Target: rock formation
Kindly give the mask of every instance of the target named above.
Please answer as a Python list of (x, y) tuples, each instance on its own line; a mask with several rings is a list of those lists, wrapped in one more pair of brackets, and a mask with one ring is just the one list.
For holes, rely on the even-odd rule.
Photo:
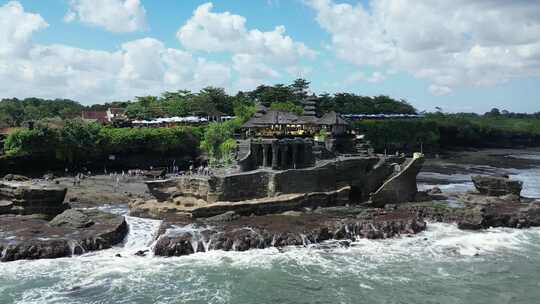
[(387, 204), (394, 204), (414, 201), (416, 195), (418, 191), (416, 178), (420, 171), (424, 162), (424, 157), (416, 153), (414, 158), (409, 160), (402, 165), (396, 165), (397, 169), (393, 176), (390, 177), (376, 192), (371, 195), (371, 202), (374, 207), (382, 207)]
[(69, 208), (69, 205), (64, 203), (64, 199), (68, 189), (49, 183), (36, 183), (28, 181), (0, 181), (0, 214), (33, 215), (37, 217), (41, 217), (46, 219), (50, 219)]
[(114, 215), (97, 210), (81, 209), (70, 209), (55, 217), (50, 223), (44, 220), (33, 218), (28, 216), (0, 215), (0, 261), (4, 262), (25, 259), (60, 258), (108, 248), (123, 241), (128, 231), (128, 226), (123, 216)]
[[(395, 167), (404, 163), (406, 159), (402, 157), (346, 156), (318, 162), (314, 167), (283, 170), (261, 169), (252, 171), (221, 174), (211, 176), (187, 175), (172, 179), (147, 182), (148, 188), (158, 201), (137, 201), (130, 204), (131, 215), (158, 217), (162, 214), (190, 212), (195, 216), (210, 216), (229, 211), (243, 210), (241, 212), (254, 214), (283, 212), (289, 210), (296, 210), (304, 206), (315, 207), (335, 206), (361, 203), (369, 199), (370, 194), (379, 190), (376, 197), (379, 204), (404, 202), (412, 200), (417, 191), (416, 184), (416, 176), (422, 164), (423, 157), (409, 161), (401, 172), (395, 173)], [(390, 177), (391, 179), (384, 190), (380, 189)], [(390, 194), (386, 189), (393, 189)]]
[(270, 247), (301, 246), (320, 243), (329, 240), (342, 240), (353, 241), (359, 238), (380, 239), (394, 237), (405, 234), (414, 234), (426, 229), (426, 223), (413, 213), (401, 211), (367, 210), (363, 208), (344, 208), (323, 208), (311, 213), (302, 212), (290, 215), (272, 215), (234, 218), (224, 223), (214, 221), (210, 223), (206, 221), (196, 222), (188, 226), (173, 220), (164, 221), (161, 232), (154, 249), (156, 255), (163, 256), (179, 256), (212, 250), (241, 251), (266, 248)]
[(489, 176), (473, 176), (472, 180), (477, 190), (482, 194), (490, 196), (496, 196), (513, 195), (520, 196), (523, 184), (521, 181), (512, 180), (507, 177)]

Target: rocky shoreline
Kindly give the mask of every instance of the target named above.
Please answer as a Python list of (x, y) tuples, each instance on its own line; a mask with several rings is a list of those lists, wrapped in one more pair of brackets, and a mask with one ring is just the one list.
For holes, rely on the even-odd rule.
[(106, 249), (122, 242), (129, 231), (124, 216), (115, 215), (94, 209), (72, 209), (69, 203), (65, 202), (67, 189), (57, 184), (43, 181), (36, 182), (21, 176), (6, 176), (0, 183), (0, 249), (0, 262), (28, 259), (57, 258), (78, 255), (91, 251)]
[[(304, 246), (336, 240), (338, 245), (345, 246), (361, 238), (380, 239), (410, 236), (427, 230), (427, 222), (456, 223), (459, 229), (478, 230), (497, 227), (526, 228), (540, 226), (540, 204), (534, 200), (520, 197), (521, 184), (502, 175), (495, 168), (488, 165), (476, 164), (468, 171), (455, 162), (440, 161), (438, 168), (432, 161), (427, 160), (428, 171), (444, 172), (445, 168), (453, 172), (459, 168), (468, 174), (481, 172), (484, 176), (472, 179), (478, 191), (463, 193), (443, 193), (437, 188), (418, 193), (411, 203), (387, 204), (375, 203), (351, 204), (342, 199), (349, 190), (343, 190), (302, 195), (291, 194), (265, 199), (226, 204), (220, 202), (204, 206), (193, 205), (192, 213), (177, 212), (174, 202), (149, 201), (143, 182), (135, 180), (127, 182), (123, 189), (111, 196), (103, 186), (107, 184), (108, 176), (97, 177), (83, 186), (71, 186), (68, 179), (61, 178), (49, 183), (26, 181), (3, 181), (0, 193), (0, 261), (66, 257), (108, 248), (123, 243), (129, 228), (124, 216), (98, 211), (95, 207), (105, 204), (115, 204), (117, 199), (132, 200), (132, 216), (162, 219), (162, 223), (151, 249), (156, 256), (180, 256), (213, 250), (240, 251), (273, 247)], [(488, 163), (503, 162), (509, 156), (503, 152), (490, 154)], [(513, 165), (526, 166), (526, 161), (520, 159), (511, 161)], [(102, 198), (93, 202), (96, 195)], [(52, 195), (42, 195), (49, 190)], [(281, 202), (274, 206), (276, 200)]]

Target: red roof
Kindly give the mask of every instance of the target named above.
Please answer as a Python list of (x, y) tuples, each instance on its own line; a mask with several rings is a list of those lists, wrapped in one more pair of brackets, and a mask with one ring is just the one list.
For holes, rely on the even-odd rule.
[(89, 120), (94, 120), (99, 122), (104, 123), (108, 122), (107, 116), (107, 112), (105, 111), (82, 111), (82, 119)]
[(18, 128), (13, 128), (9, 127), (7, 128), (0, 128), (0, 134), (7, 135), (17, 129)]

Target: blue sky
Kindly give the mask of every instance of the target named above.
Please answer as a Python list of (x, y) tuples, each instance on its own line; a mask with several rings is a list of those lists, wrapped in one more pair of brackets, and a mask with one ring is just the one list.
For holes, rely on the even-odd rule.
[(353, 92), (364, 95), (386, 95), (407, 100), (419, 109), (431, 111), (438, 106), (449, 112), (484, 112), (494, 107), (519, 112), (539, 112), (540, 108), (540, 6), (537, 1), (469, 0), (441, 1), (384, 0), (356, 1), (333, 0), (171, 1), (124, 0), (34, 0), (0, 1), (0, 97), (19, 97), (72, 98), (87, 104), (130, 99), (136, 96), (160, 93), (165, 90), (191, 89), (196, 90), (207, 85), (222, 86), (230, 92), (253, 89), (258, 84), (288, 83), (300, 76), (310, 80), (315, 93)]

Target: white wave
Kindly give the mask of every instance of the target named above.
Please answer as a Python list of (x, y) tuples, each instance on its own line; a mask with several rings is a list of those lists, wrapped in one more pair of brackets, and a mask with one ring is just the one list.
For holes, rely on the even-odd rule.
[(509, 157), (518, 159), (535, 160), (540, 160), (540, 154), (525, 153), (523, 154), (514, 154), (507, 156)]
[(519, 180), (523, 182), (523, 187), (522, 196), (526, 197), (535, 198), (540, 198), (540, 168), (532, 168), (534, 169), (520, 170), (513, 170), (510, 176), (513, 179)]

